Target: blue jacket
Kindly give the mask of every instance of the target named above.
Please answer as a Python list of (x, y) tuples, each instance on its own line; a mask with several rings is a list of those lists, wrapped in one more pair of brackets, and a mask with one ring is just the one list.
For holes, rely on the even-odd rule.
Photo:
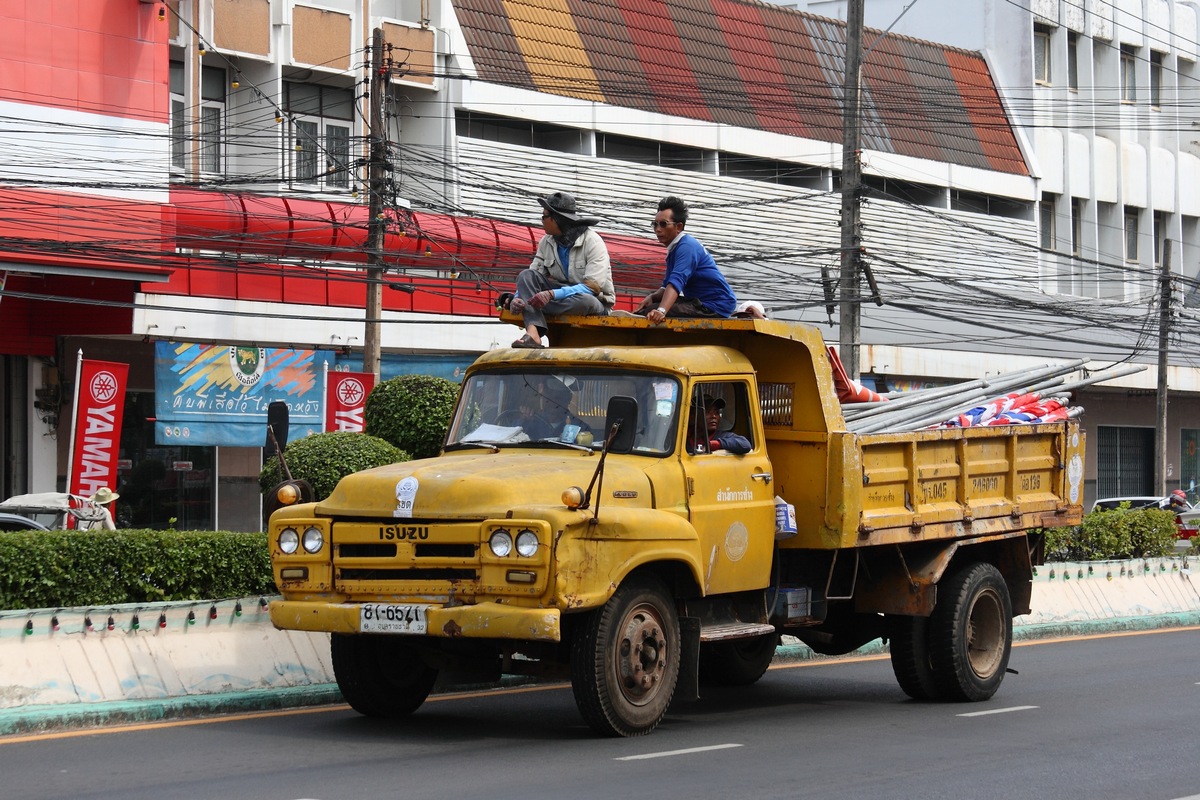
[(701, 243), (689, 234), (681, 233), (669, 248), (667, 256), (667, 274), (661, 286), (672, 285), (681, 296), (698, 300), (710, 309), (724, 317), (730, 317), (736, 309), (736, 296), (711, 255)]

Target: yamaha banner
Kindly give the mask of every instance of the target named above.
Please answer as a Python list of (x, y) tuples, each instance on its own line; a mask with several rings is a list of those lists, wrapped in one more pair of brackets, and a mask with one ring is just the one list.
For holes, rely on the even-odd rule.
[(329, 372), (327, 378), (325, 431), (340, 431), (363, 432), (365, 427), (364, 413), (366, 400), (374, 386), (374, 374), (367, 372)]
[(72, 494), (89, 497), (102, 487), (117, 489), (117, 462), (119, 453), (128, 370), (128, 364), (81, 359), (78, 368), (70, 463), (67, 491)]

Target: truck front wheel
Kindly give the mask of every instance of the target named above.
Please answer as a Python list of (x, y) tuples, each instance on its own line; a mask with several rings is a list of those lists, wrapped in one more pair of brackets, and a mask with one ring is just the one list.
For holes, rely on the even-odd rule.
[(397, 718), (409, 715), (422, 705), (431, 691), (438, 674), (436, 670), (426, 665), (417, 651), (398, 636), (376, 635), (350, 635), (333, 633), (331, 637), (331, 657), (336, 680), (344, 699), (358, 713), (372, 717)]
[(946, 700), (983, 701), (994, 695), (1004, 677), (1011, 652), (1012, 634), (1012, 618), (1011, 601), (1006, 583), (995, 566), (982, 562), (968, 565), (939, 582), (937, 604), (930, 618), (930, 661), (939, 696)]
[(659, 724), (671, 701), (679, 676), (681, 643), (679, 623), (675, 606), (660, 581), (650, 576), (634, 576), (621, 585), (603, 608), (593, 613), (577, 632), (572, 644), (571, 665), (572, 686), (578, 708), (588, 725), (601, 734), (627, 737), (647, 734)]

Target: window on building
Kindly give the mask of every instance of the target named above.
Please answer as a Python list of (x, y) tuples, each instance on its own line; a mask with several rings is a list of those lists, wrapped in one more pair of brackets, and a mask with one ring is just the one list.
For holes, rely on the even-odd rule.
[(1124, 210), (1124, 241), (1125, 261), (1138, 262), (1138, 253), (1139, 217), (1138, 210), (1134, 207), (1126, 206)]
[(1168, 231), (1168, 222), (1166, 212), (1156, 211), (1153, 214), (1154, 264), (1157, 266), (1161, 265)]
[(1152, 485), (1154, 470), (1154, 428), (1099, 426), (1097, 430), (1097, 497), (1139, 496), (1152, 494)]
[(226, 72), (223, 68), (204, 66), (201, 73), (200, 102), (197, 114), (198, 130), (194, 138), (190, 133), (192, 118), (187, 109), (184, 66), (183, 62), (171, 62), (169, 71), (170, 91), (171, 163), (174, 171), (185, 171), (189, 166), (188, 158), (194, 146), (197, 152), (199, 169), (201, 173), (220, 174), (224, 169), (223, 127), (226, 103)]
[(289, 119), (288, 142), (289, 179), (298, 183), (311, 184), (324, 189), (347, 189), (351, 184), (352, 161), (351, 133), (354, 115), (354, 96), (352, 90), (294, 82), (285, 82), (284, 107)]
[(1035, 83), (1046, 85), (1051, 84), (1051, 29), (1047, 26), (1035, 24), (1034, 29), (1033, 54), (1034, 79)]
[(596, 156), (697, 172), (706, 171), (706, 151), (696, 148), (652, 140), (606, 133), (596, 133)]
[(1073, 32), (1068, 35), (1067, 70), (1068, 86), (1071, 91), (1079, 91), (1078, 64), (1079, 35)]
[(1164, 55), (1161, 52), (1151, 51), (1150, 58), (1150, 84), (1149, 88), (1150, 94), (1150, 105), (1154, 108), (1160, 108), (1162, 103), (1162, 88)]
[(1196, 504), (1200, 488), (1200, 429), (1180, 428), (1180, 485), (1188, 494), (1188, 499)]
[(824, 170), (820, 168), (770, 159), (730, 153), (722, 153), (719, 162), (720, 174), (738, 178), (823, 190), (828, 188)]
[(1122, 102), (1135, 103), (1137, 98), (1136, 85), (1136, 49), (1129, 45), (1121, 45), (1120, 54), (1120, 98)]
[(1071, 254), (1077, 257), (1082, 255), (1083, 247), (1083, 200), (1079, 198), (1072, 198), (1071, 203)]
[(1052, 251), (1057, 249), (1057, 239), (1055, 223), (1055, 214), (1057, 199), (1057, 195), (1043, 193), (1039, 206), (1040, 245), (1043, 249)]

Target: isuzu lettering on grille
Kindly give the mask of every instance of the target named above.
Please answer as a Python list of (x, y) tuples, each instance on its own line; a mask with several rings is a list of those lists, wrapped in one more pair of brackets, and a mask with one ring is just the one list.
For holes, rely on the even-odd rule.
[(395, 525), (391, 526), (380, 526), (379, 531), (379, 540), (427, 540), (429, 537), (429, 530), (428, 526), (410, 526)]

